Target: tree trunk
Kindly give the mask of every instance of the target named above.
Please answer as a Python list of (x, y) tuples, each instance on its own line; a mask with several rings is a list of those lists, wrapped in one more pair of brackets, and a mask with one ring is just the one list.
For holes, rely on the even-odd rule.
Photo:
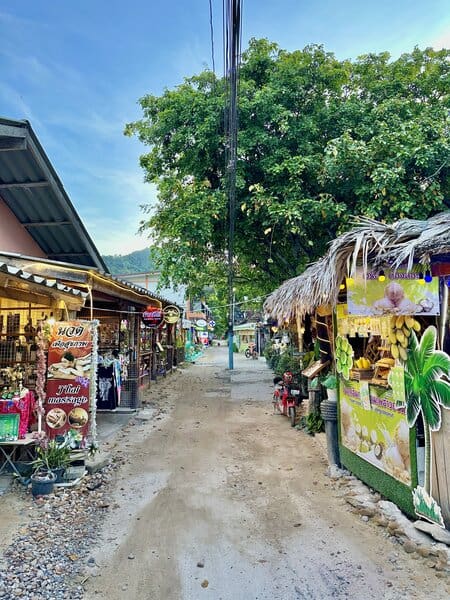
[(424, 419), (425, 450), (425, 462), (424, 485), (426, 492), (431, 495), (431, 432), (428, 424)]

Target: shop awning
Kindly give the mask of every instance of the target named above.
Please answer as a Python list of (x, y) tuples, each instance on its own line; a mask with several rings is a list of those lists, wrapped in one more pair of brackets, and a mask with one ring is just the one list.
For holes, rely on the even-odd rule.
[(68, 308), (78, 309), (84, 305), (87, 293), (71, 287), (56, 279), (51, 279), (39, 276), (6, 263), (0, 261), (0, 291), (3, 287), (3, 295), (10, 297), (20, 297), (20, 299), (32, 302), (42, 302), (42, 298), (64, 299)]
[(439, 214), (424, 221), (403, 219), (391, 224), (382, 223), (365, 217), (356, 218), (354, 227), (331, 242), (329, 250), (323, 257), (306, 269), (303, 274), (286, 281), (267, 298), (264, 304), (264, 309), (267, 314), (281, 322), (312, 312), (322, 304), (336, 304), (341, 283), (354, 272), (358, 261), (366, 269), (369, 263), (377, 265), (388, 264), (395, 269), (405, 264), (410, 271), (415, 263), (429, 264), (434, 257), (450, 253), (450, 211)]
[[(98, 269), (56, 261), (4, 252), (0, 252), (0, 258), (18, 268), (50, 280), (56, 279), (67, 283), (70, 287), (72, 283), (74, 287), (81, 284), (85, 286), (90, 285), (94, 289), (124, 300), (135, 302), (144, 306), (155, 300), (163, 306), (170, 305), (177, 305), (172, 301), (142, 287), (111, 275)], [(177, 306), (181, 311), (184, 307)]]

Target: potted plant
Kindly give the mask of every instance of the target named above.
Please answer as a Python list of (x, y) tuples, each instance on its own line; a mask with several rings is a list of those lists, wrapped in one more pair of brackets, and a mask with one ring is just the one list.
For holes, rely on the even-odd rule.
[[(71, 449), (67, 439), (60, 443), (54, 439), (50, 440), (43, 438), (37, 447), (37, 457), (32, 463), (35, 470), (31, 478), (33, 495), (38, 495), (51, 493), (54, 483), (63, 481), (63, 475), (66, 468), (71, 463)], [(49, 491), (43, 491), (33, 492), (34, 487), (41, 489), (44, 482), (48, 482)], [(33, 485), (36, 481), (36, 486)]]
[(327, 390), (327, 394), (328, 400), (333, 402), (337, 402), (337, 376), (333, 373), (329, 373), (325, 379), (323, 380), (322, 384)]

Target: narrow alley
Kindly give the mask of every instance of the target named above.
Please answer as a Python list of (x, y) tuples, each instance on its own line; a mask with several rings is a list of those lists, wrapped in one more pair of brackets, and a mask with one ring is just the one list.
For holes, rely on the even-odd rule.
[(92, 553), (90, 574), (85, 584), (86, 598), (149, 600), (282, 600), (369, 599), (447, 598), (446, 583), (415, 554), (416, 561), (388, 539), (382, 529), (352, 513), (327, 474), (326, 450), (322, 439), (310, 437), (290, 427), (286, 418), (271, 414), (272, 374), (263, 358), (254, 362), (238, 355), (232, 375), (227, 369), (228, 348), (209, 348), (203, 358), (153, 386), (148, 402), (168, 410), (160, 420), (136, 420), (133, 431), (117, 441), (112, 451), (126, 457), (118, 471), (110, 511), (103, 526), (101, 541)]

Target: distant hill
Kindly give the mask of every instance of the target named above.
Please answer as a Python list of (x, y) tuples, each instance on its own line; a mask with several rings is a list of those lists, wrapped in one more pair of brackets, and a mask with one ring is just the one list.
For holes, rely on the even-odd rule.
[(154, 258), (150, 255), (152, 251), (148, 248), (133, 252), (126, 255), (104, 255), (103, 258), (112, 275), (123, 274), (139, 273), (144, 272), (156, 270)]

